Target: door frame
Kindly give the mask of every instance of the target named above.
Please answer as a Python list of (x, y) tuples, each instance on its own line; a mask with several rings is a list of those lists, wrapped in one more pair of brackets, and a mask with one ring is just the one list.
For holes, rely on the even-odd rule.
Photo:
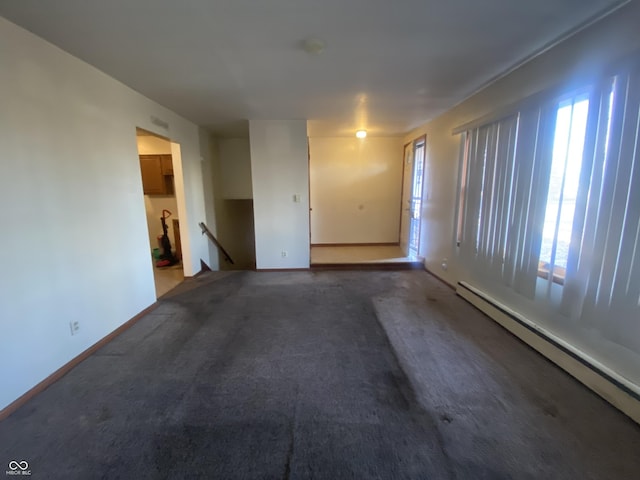
[[(151, 136), (162, 139), (163, 141), (168, 142), (171, 150), (174, 190), (173, 194), (176, 198), (177, 210), (176, 214), (179, 220), (187, 217), (186, 212), (185, 186), (182, 165), (182, 155), (180, 143), (164, 135), (155, 132), (149, 129), (135, 126), (135, 134), (137, 161), (139, 165), (140, 153), (138, 149), (138, 138), (143, 131), (143, 136)], [(181, 241), (180, 261), (182, 264), (182, 271), (183, 281), (187, 276), (186, 269), (191, 260), (191, 246), (189, 240), (189, 233), (187, 227), (179, 228), (179, 234)], [(141, 198), (145, 214), (145, 223), (148, 225), (146, 217), (146, 205), (144, 191)], [(154, 262), (149, 255), (155, 284), (156, 273), (157, 274)], [(149, 252), (155, 247), (149, 237)], [(174, 236), (173, 243), (175, 243), (175, 231)], [(174, 249), (177, 246), (172, 243)], [(142, 176), (139, 181), (142, 182)]]
[[(416, 147), (423, 143), (424, 153), (422, 160), (422, 168), (423, 174), (420, 193), (421, 203), (421, 211), (424, 191), (425, 170), (426, 160), (427, 136), (424, 134), (403, 145), (403, 172), (401, 182), (400, 217), (399, 234), (399, 244), (402, 248), (402, 222), (404, 207), (403, 203), (405, 191), (404, 187), (405, 183), (406, 165), (407, 165), (406, 158), (407, 148), (410, 147), (411, 151), (411, 175), (409, 200), (412, 210), (413, 198), (416, 196), (413, 190), (414, 179), (416, 168)], [(411, 250), (411, 223), (412, 211), (410, 211), (408, 228), (406, 254), (409, 255)], [(422, 210), (417, 220), (418, 236), (416, 256), (419, 255), (421, 235), (422, 215)]]
[[(402, 167), (400, 203), (399, 231), (398, 241), (398, 245), (403, 249), (402, 242), (402, 232), (403, 222), (404, 203), (405, 186), (404, 188), (407, 162), (406, 163), (407, 148), (411, 147), (412, 151), (411, 153), (413, 156), (413, 149), (412, 142), (408, 142), (403, 145), (402, 156)], [(408, 255), (408, 241), (409, 235), (407, 235), (407, 250), (406, 255)], [(413, 166), (413, 160), (412, 163)]]

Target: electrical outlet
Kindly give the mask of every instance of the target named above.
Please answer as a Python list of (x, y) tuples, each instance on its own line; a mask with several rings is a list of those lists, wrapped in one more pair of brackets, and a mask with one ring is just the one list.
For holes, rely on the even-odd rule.
[(284, 250), (281, 251), (281, 256), (284, 258), (288, 256), (288, 252)]
[(71, 321), (69, 324), (70, 328), (70, 332), (72, 336), (76, 334), (79, 330), (79, 321)]

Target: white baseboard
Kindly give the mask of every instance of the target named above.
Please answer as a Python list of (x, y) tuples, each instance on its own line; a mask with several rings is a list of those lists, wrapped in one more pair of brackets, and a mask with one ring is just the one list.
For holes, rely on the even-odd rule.
[(640, 424), (640, 396), (615, 378), (585, 354), (574, 348), (569, 349), (563, 346), (563, 342), (542, 329), (534, 327), (530, 322), (526, 322), (502, 308), (489, 297), (462, 281), (457, 287), (456, 293), (541, 354), (550, 360), (636, 422)]

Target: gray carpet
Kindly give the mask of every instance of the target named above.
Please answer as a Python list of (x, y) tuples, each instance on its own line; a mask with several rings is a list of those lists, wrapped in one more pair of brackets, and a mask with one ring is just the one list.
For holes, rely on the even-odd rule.
[(471, 307), (424, 271), (394, 272), (300, 272), (212, 274), (186, 283), (162, 299), (158, 308), (0, 424), (0, 461), (28, 460), (33, 478), (60, 479), (198, 478), (219, 479), (640, 479), (640, 427)]

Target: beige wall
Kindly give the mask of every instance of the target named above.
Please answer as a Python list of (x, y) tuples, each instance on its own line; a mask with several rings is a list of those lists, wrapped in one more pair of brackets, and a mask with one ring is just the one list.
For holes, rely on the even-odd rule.
[(167, 154), (171, 154), (171, 142), (165, 139), (152, 135), (138, 135), (137, 138), (138, 153), (141, 155)]
[(310, 159), (311, 243), (316, 244), (345, 243), (398, 243), (399, 231), (403, 154), (402, 137), (369, 137), (362, 139), (351, 137), (313, 137), (309, 139)]
[(253, 198), (252, 189), (251, 164), (249, 138), (220, 138), (218, 142), (220, 165), (220, 171), (223, 181), (221, 187), (221, 197), (227, 199), (249, 199)]
[[(215, 199), (216, 237), (234, 261), (233, 265), (227, 262), (222, 254), (216, 252), (221, 269), (254, 269), (256, 265), (255, 256), (255, 241), (254, 218), (250, 169), (249, 138), (214, 138), (211, 142), (211, 148), (214, 153), (212, 167), (212, 176), (214, 183)], [(234, 166), (235, 161), (244, 164)]]
[(153, 195), (154, 196), (144, 195), (147, 225), (151, 250), (155, 248), (159, 248), (157, 237), (163, 234), (163, 232), (160, 218), (164, 209), (169, 210), (172, 214), (166, 221), (168, 228), (168, 234), (174, 253), (176, 246), (172, 219), (179, 219), (176, 197), (168, 195), (159, 196)]
[[(568, 88), (586, 82), (598, 74), (604, 66), (618, 58), (640, 48), (640, 36), (637, 29), (640, 24), (640, 4), (634, 2), (536, 58), (434, 120), (415, 129), (405, 136), (405, 143), (426, 133), (427, 143), (424, 207), (422, 218), (421, 253), (424, 257), (427, 268), (452, 284), (465, 279), (464, 266), (456, 262), (454, 247), (454, 224), (457, 189), (460, 137), (452, 134), (452, 129), (548, 88), (564, 85)], [(440, 264), (447, 258), (449, 268), (445, 271)]]

